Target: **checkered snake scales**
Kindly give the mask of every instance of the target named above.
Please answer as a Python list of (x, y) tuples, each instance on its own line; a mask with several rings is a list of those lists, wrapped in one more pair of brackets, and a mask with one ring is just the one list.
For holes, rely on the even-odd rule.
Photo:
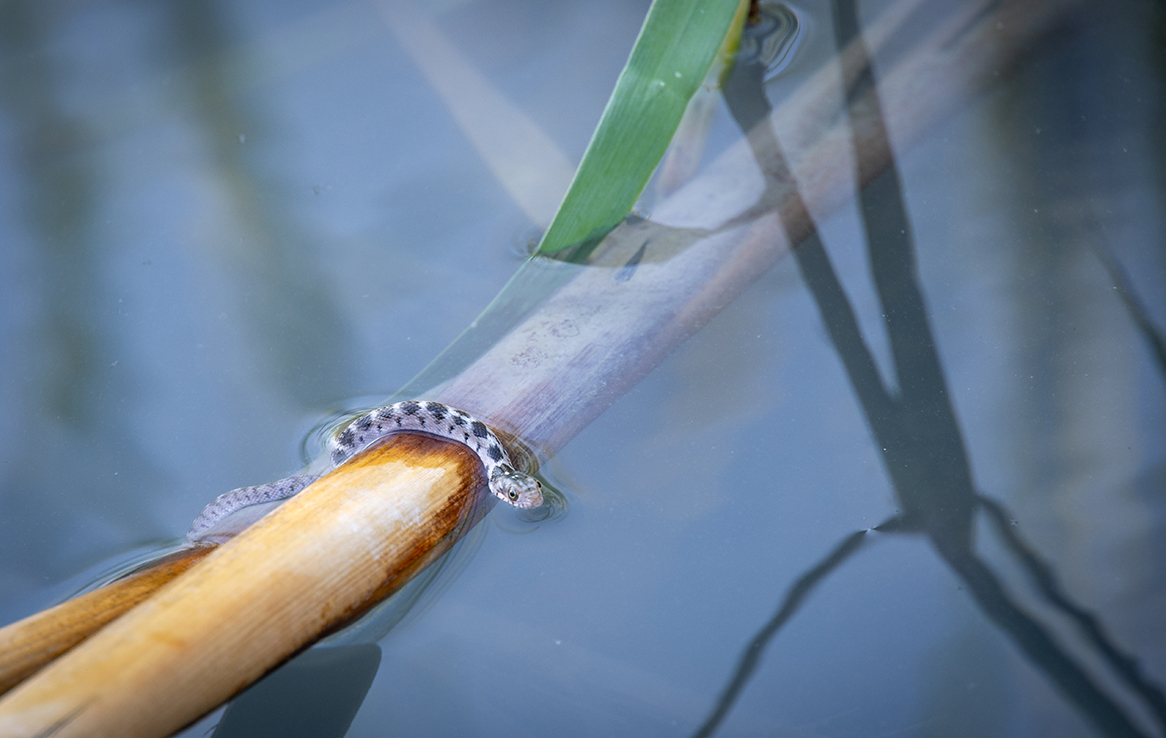
[[(330, 438), (327, 443), (332, 468), (338, 466), (379, 439), (397, 432), (420, 433), (461, 443), (472, 451), (483, 463), (490, 492), (507, 503), (522, 509), (535, 508), (543, 504), (541, 486), (535, 478), (513, 468), (509, 455), (495, 433), (483, 422), (463, 411), (433, 401), (405, 401), (374, 409), (358, 417)], [(244, 508), (279, 501), (297, 494), (322, 475), (305, 474), (290, 477), (262, 485), (234, 489), (218, 497), (205, 507), (193, 523), (186, 537), (191, 541), (202, 540), (225, 518)]]

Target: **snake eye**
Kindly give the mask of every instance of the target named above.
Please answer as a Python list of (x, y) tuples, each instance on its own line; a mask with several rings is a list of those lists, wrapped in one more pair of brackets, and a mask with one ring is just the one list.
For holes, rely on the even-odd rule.
[(512, 488), (508, 492), (508, 496), (511, 501), (517, 501), (519, 496), (518, 492)]

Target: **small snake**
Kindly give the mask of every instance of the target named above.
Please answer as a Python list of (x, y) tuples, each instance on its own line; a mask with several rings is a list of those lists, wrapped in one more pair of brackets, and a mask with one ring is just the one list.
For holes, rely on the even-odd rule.
[[(522, 509), (536, 508), (543, 503), (541, 486), (535, 478), (514, 469), (508, 454), (494, 432), (483, 422), (460, 410), (433, 401), (405, 401), (378, 408), (358, 417), (328, 440), (327, 446), (333, 469), (384, 436), (399, 432), (414, 432), (459, 442), (475, 453), (484, 466), (490, 492), (507, 503)], [(234, 489), (218, 497), (205, 507), (192, 524), (186, 538), (192, 542), (204, 538), (219, 521), (246, 507), (279, 501), (295, 495), (322, 475), (297, 475), (262, 485)]]

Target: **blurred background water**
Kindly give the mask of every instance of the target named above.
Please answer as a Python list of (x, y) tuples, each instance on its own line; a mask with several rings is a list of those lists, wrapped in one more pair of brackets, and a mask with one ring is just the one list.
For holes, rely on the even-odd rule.
[[(466, 328), (521, 263), (531, 226), (370, 3), (199, 2), (0, 2), (0, 622), (8, 623), (56, 600), (108, 562), (182, 535), (203, 504), (229, 488), (277, 479), (300, 467), (302, 436), (327, 413), (396, 391)], [(691, 735), (710, 713), (747, 643), (774, 612), (787, 589), (850, 534), (892, 518), (898, 504), (859, 405), (793, 260), (787, 258), (562, 451), (547, 469), (572, 498), (569, 516), (529, 531), (496, 509), (478, 548), (433, 603), (383, 640), (380, 670), (348, 735)], [(1166, 375), (1124, 304), (1102, 257), (1115, 257), (1159, 330), (1166, 325), (1166, 250), (1162, 246), (1163, 10), (1151, 2), (1084, 5), (995, 86), (898, 158), (932, 329), (979, 491), (1006, 504), (1013, 529), (1051, 566), (1069, 598), (1098, 617), (1107, 635), (1157, 686), (1166, 683)], [(922, 536), (869, 533), (865, 546), (823, 581), (774, 640), (719, 735), (864, 736), (1095, 735), (1093, 724), (982, 610)], [(577, 162), (647, 11), (647, 2), (470, 0), (431, 6), (431, 18), (467, 60)], [(1038, 595), (993, 531), (981, 523), (978, 550), (1021, 607), (1033, 613), (1147, 736), (1164, 727)], [(818, 227), (885, 377), (891, 360), (856, 209), (851, 206)], [(829, 2), (792, 4), (805, 35), (788, 67), (766, 89), (776, 103), (834, 52)], [(708, 156), (740, 137), (722, 108), (711, 130)], [(884, 3), (861, 3), (862, 18), (876, 18)]]

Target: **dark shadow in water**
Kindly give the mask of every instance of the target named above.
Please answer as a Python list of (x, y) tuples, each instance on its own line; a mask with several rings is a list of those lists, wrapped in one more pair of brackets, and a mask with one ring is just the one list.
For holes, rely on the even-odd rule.
[[(1020, 567), (1029, 574), (1039, 595), (1052, 607), (1069, 617), (1116, 675), (1166, 730), (1166, 701), (1160, 688), (1145, 677), (1136, 659), (1115, 647), (1094, 615), (1071, 601), (1059, 587), (1054, 571), (1016, 534), (1002, 505), (976, 493), (965, 444), (949, 396), (917, 275), (911, 229), (895, 164), (880, 173), (861, 170), (863, 158), (858, 158), (857, 182), (871, 182), (859, 194), (872, 274), (883, 310), (898, 390), (888, 389), (864, 340), (855, 314), (816, 232), (798, 244), (794, 251), (800, 271), (813, 296), (879, 448), (903, 512), (878, 528), (881, 532), (924, 534), (942, 559), (958, 574), (985, 615), (1007, 634), (1101, 735), (1114, 736), (1145, 736), (1124, 709), (1100, 689), (1091, 673), (1056, 642), (1049, 628), (1014, 602), (996, 575), (974, 552), (973, 522), (981, 508), (991, 520)], [(813, 586), (857, 551), (864, 538), (862, 532), (850, 535), (824, 560), (796, 582), (775, 615), (745, 648), (734, 674), (709, 717), (694, 735), (707, 737), (715, 732), (755, 669), (763, 649), (801, 605)], [(788, 171), (781, 148), (768, 122), (769, 108), (762, 85), (762, 69), (741, 64), (725, 88), (725, 98), (766, 173)], [(863, 71), (847, 91), (847, 115), (862, 117), (867, 143), (888, 145), (868, 56), (862, 54)], [(862, 44), (853, 0), (835, 0), (834, 13), (839, 49)]]
[(341, 738), (346, 734), (376, 675), (381, 659), (381, 650), (375, 643), (312, 649), (301, 654), (276, 671), (249, 687), (243, 695), (229, 704), (213, 734), (213, 738)]
[(1091, 239), (1090, 243), (1105, 268), (1116, 291), (1132, 321), (1148, 345), (1155, 360), (1161, 377), (1166, 381), (1166, 336), (1154, 323), (1148, 310), (1138, 295), (1126, 270), (1107, 244), (1099, 239)]
[(790, 588), (773, 618), (759, 631), (743, 651), (733, 676), (720, 698), (712, 714), (694, 735), (698, 738), (705, 738), (713, 733), (731, 709), (737, 698), (752, 676), (768, 643), (794, 614), (816, 585), (860, 548), (865, 541), (866, 531), (858, 531), (845, 538), (829, 555), (795, 582)]
[(1075, 623), (1101, 656), (1127, 685), (1141, 696), (1161, 720), (1166, 714), (1166, 694), (1143, 674), (1139, 662), (1115, 647), (1096, 616), (1072, 602), (1062, 588), (1052, 567), (1018, 535), (1008, 512), (1000, 503), (985, 496), (980, 496), (978, 500), (983, 510), (1008, 548), (1022, 565), (1045, 600)]

